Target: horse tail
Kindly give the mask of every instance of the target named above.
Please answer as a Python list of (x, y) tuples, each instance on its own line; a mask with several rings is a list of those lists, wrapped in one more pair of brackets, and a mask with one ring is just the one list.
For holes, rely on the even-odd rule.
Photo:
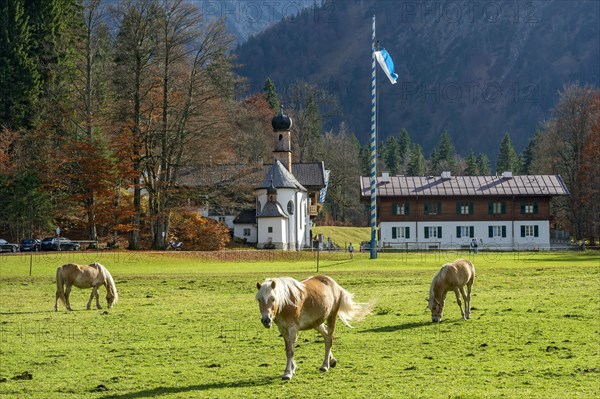
[(346, 326), (353, 328), (349, 322), (352, 321), (359, 321), (363, 319), (371, 313), (376, 301), (377, 300), (373, 299), (367, 303), (360, 303), (354, 302), (353, 297), (354, 295), (338, 285), (340, 292), (340, 303), (338, 312), (338, 316)]
[(58, 298), (62, 301), (65, 306), (67, 306), (66, 299), (64, 292), (64, 282), (62, 274), (62, 266), (57, 268), (56, 273), (56, 284), (57, 290), (56, 294)]
[(108, 270), (104, 266), (97, 262), (95, 263), (103, 277), (106, 285), (107, 291), (107, 296), (111, 296), (114, 298), (112, 304), (116, 304), (118, 300), (118, 295), (115, 282), (112, 276)]

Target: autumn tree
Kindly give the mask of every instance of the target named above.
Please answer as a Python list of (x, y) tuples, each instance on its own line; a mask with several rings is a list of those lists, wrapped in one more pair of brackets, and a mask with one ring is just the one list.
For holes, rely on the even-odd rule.
[(111, 10), (119, 26), (115, 46), (115, 64), (113, 76), (113, 83), (116, 101), (113, 113), (116, 123), (112, 135), (121, 145), (120, 161), (129, 163), (131, 167), (129, 176), (132, 180), (133, 194), (133, 210), (132, 227), (130, 231), (129, 249), (137, 249), (139, 245), (142, 207), (141, 194), (145, 155), (145, 143), (148, 136), (149, 127), (152, 122), (150, 115), (150, 94), (156, 85), (153, 76), (153, 68), (156, 62), (155, 55), (156, 5), (154, 0), (139, 0), (120, 3)]
[(201, 16), (197, 7), (181, 0), (167, 0), (158, 8), (157, 27), (157, 65), (158, 87), (154, 94), (159, 94), (153, 101), (154, 112), (152, 117), (156, 119), (156, 124), (152, 126), (146, 146), (145, 179), (145, 186), (149, 194), (149, 208), (153, 249), (165, 248), (165, 240), (169, 230), (172, 193), (175, 188), (181, 167), (188, 161), (186, 150), (192, 148), (197, 139), (217, 122), (219, 105), (222, 101), (223, 88), (216, 82), (219, 72), (229, 72), (212, 68), (218, 62), (224, 67), (224, 54), (231, 40), (225, 29), (223, 20), (210, 23), (201, 29)]
[(355, 225), (362, 225), (365, 221), (364, 207), (359, 204), (360, 197), (358, 179), (361, 173), (360, 157), (359, 156), (360, 146), (355, 136), (347, 128), (343, 123), (337, 131), (331, 131), (325, 134), (323, 141), (323, 160), (327, 168), (331, 171), (325, 201), (325, 211), (335, 223), (351, 223)]
[(532, 164), (532, 169), (539, 173), (557, 173), (562, 176), (572, 195), (566, 198), (558, 198), (553, 201), (553, 208), (557, 213), (559, 218), (563, 215), (570, 221), (574, 235), (578, 238), (582, 238), (587, 234), (586, 227), (591, 217), (589, 204), (587, 200), (592, 192), (599, 187), (593, 185), (596, 180), (582, 176), (582, 170), (588, 170), (586, 164), (588, 156), (594, 154), (594, 146), (588, 143), (595, 129), (600, 111), (597, 99), (600, 94), (597, 88), (574, 84), (565, 87), (560, 93), (560, 97), (557, 105), (552, 111), (550, 119), (545, 123), (544, 128), (534, 150), (534, 160)]

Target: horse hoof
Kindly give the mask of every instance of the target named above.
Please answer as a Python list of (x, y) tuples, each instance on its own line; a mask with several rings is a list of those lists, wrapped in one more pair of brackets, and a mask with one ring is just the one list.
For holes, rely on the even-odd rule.
[(321, 366), (319, 370), (322, 372), (324, 372), (328, 371), (328, 367), (322, 366)]
[(282, 376), (282, 380), (286, 381), (290, 381), (292, 378), (292, 376), (287, 374), (286, 374)]
[(333, 357), (330, 361), (330, 367), (333, 368), (337, 365), (337, 360), (334, 358)]

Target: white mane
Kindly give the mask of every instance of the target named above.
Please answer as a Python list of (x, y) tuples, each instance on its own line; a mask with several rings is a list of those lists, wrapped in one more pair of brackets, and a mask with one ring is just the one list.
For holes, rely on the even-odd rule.
[[(302, 294), (304, 291), (304, 284), (290, 277), (282, 277), (280, 278), (271, 278), (266, 280), (261, 284), (261, 288), (257, 291), (256, 299), (266, 301), (269, 299), (270, 295), (274, 296), (276, 305), (279, 309), (286, 305), (297, 306), (294, 302), (301, 298)], [(271, 289), (272, 282), (275, 282), (275, 288)]]

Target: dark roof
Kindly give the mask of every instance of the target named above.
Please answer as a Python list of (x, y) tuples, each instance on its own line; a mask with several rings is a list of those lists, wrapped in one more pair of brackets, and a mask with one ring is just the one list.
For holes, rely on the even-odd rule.
[(256, 210), (254, 209), (250, 209), (248, 210), (244, 210), (237, 216), (236, 217), (233, 222), (235, 224), (255, 224), (256, 222)]
[(260, 214), (256, 216), (256, 218), (273, 217), (281, 217), (288, 218), (287, 213), (283, 209), (281, 205), (277, 202), (272, 202), (268, 201), (264, 206)]
[(235, 182), (252, 180), (256, 181), (260, 178), (253, 176), (263, 172), (263, 164), (195, 164), (183, 168), (180, 174), (178, 181), (180, 185), (190, 187), (220, 186), (231, 184)]
[(281, 112), (277, 115), (273, 117), (271, 122), (272, 124), (273, 130), (277, 131), (286, 130), (290, 130), (292, 126), (292, 122), (291, 118), (286, 115), (281, 111), (279, 111)]
[(276, 160), (274, 164), (270, 165), (265, 174), (261, 184), (255, 188), (266, 188), (268, 189), (272, 187), (279, 188), (289, 188), (298, 189), (302, 191), (307, 191), (305, 187), (299, 182), (293, 174), (289, 172), (285, 166), (280, 161)]
[[(323, 162), (312, 162), (310, 163), (292, 163), (292, 173), (298, 182), (307, 189), (315, 191), (325, 187), (325, 168)], [(272, 165), (270, 164), (264, 164), (264, 173), (265, 177)]]
[[(439, 176), (420, 177), (410, 176), (390, 176), (387, 183), (382, 182), (381, 177), (377, 177), (377, 195), (382, 196), (490, 196), (540, 196), (569, 195), (569, 191), (560, 175), (517, 175), (512, 177), (494, 176), (452, 176), (448, 178), (443, 178)], [(370, 177), (361, 176), (361, 197), (370, 197)]]

